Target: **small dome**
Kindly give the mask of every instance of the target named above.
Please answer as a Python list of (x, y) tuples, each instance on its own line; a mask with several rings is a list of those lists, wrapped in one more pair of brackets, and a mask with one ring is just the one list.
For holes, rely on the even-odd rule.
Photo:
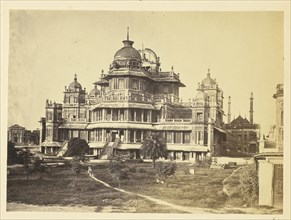
[(207, 77), (206, 78), (202, 80), (202, 84), (205, 85), (213, 85), (217, 84), (215, 80), (210, 77), (210, 69), (208, 69)]
[(76, 89), (80, 89), (81, 91), (82, 87), (81, 85), (78, 81), (77, 83), (77, 76), (75, 73), (75, 77), (73, 82), (69, 85), (69, 89), (73, 89), (72, 90)]
[(132, 44), (135, 42), (128, 40), (124, 40), (123, 43), (124, 43), (124, 47), (120, 49), (116, 52), (114, 56), (114, 60), (126, 60), (130, 59), (141, 60), (141, 56), (139, 52), (134, 48), (133, 49)]
[(204, 101), (207, 99), (207, 95), (202, 91), (200, 90), (197, 94), (195, 98), (195, 100)]
[(97, 88), (96, 86), (90, 91), (89, 96), (90, 97), (95, 97), (100, 94), (100, 92)]

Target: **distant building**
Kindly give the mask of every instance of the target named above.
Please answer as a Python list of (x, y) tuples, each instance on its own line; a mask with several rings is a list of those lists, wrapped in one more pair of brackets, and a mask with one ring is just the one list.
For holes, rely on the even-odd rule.
[(248, 153), (258, 153), (259, 127), (260, 129), (259, 125), (254, 123), (254, 119), (253, 112), (254, 114), (253, 105), (253, 93), (251, 93), (250, 102), (250, 113), (249, 120), (246, 119), (239, 115), (238, 117), (231, 121), (230, 104), (231, 106), (231, 99), (229, 96), (228, 103), (228, 123), (224, 125), (224, 127), (227, 132), (227, 145), (226, 145), (224, 150), (228, 151)]
[(26, 128), (21, 126), (17, 124), (15, 124), (8, 128), (8, 141), (10, 141), (14, 143), (16, 145), (38, 145), (39, 143), (39, 138), (40, 132), (39, 130), (35, 130), (31, 131), (32, 130), (26, 130)]
[(74, 137), (78, 137), (88, 141), (90, 148), (90, 154), (100, 158), (110, 158), (105, 149), (114, 148), (114, 154), (133, 155), (134, 159), (141, 157), (139, 153), (143, 138), (147, 132), (158, 132), (167, 140), (168, 157), (178, 160), (199, 160), (205, 158), (206, 153), (219, 154), (227, 133), (222, 129), (223, 121), (223, 93), (215, 79), (210, 76), (210, 69), (206, 77), (198, 85), (197, 94), (193, 94), (193, 99), (183, 102), (179, 95), (179, 89), (186, 86), (180, 80), (179, 73), (175, 73), (173, 67), (168, 71), (161, 71), (160, 66), (160, 60), (154, 51), (148, 48), (137, 50), (133, 47), (133, 43), (128, 37), (123, 42), (123, 47), (116, 52), (107, 74), (102, 71), (100, 79), (94, 83), (94, 88), (88, 93), (78, 81), (76, 74), (73, 81), (64, 91), (64, 100), (62, 104), (49, 101), (46, 102), (46, 115), (40, 121), (42, 127), (40, 148), (43, 153), (50, 154), (56, 154), (66, 145), (66, 141)]
[(25, 127), (23, 127), (17, 124), (16, 124), (12, 125), (12, 126), (8, 128), (8, 141), (10, 141), (14, 143), (16, 145), (23, 145), (25, 142)]
[(258, 163), (259, 185), (259, 205), (263, 206), (270, 206), (283, 207), (283, 152), (284, 114), (283, 85), (284, 84), (278, 84), (276, 93), (272, 96), (276, 99), (276, 125), (271, 127), (271, 138), (265, 139), (261, 136), (260, 147), (260, 153), (254, 157)]

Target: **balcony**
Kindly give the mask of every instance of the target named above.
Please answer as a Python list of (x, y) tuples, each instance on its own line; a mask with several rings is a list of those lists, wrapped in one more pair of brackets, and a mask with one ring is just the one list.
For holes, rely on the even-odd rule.
[(158, 122), (161, 123), (192, 123), (192, 119), (184, 118), (171, 118), (169, 119), (159, 119)]
[(85, 118), (67, 118), (62, 120), (64, 120), (64, 122), (85, 122), (89, 121)]

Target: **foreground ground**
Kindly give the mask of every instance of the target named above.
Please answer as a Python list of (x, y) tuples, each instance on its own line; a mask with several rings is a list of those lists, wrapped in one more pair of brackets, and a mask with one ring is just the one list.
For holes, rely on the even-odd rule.
[[(49, 173), (44, 175), (42, 180), (37, 174), (33, 176), (27, 181), (22, 169), (13, 170), (8, 177), (7, 192), (8, 203), (7, 210), (12, 211), (29, 210), (29, 207), (35, 209), (36, 205), (44, 211), (62, 211), (113, 212), (142, 213), (184, 213), (183, 211), (164, 205), (162, 205), (139, 196), (132, 194), (122, 193), (98, 183), (88, 176), (85, 169), (77, 179), (69, 167), (57, 167), (49, 170)], [(195, 176), (188, 173), (189, 165), (184, 163), (178, 164), (178, 168), (175, 176), (168, 178), (164, 184), (156, 183), (151, 163), (142, 163), (140, 164), (128, 164), (131, 168), (130, 179), (121, 183), (121, 188), (125, 190), (165, 201), (175, 205), (201, 209), (215, 213), (246, 213), (259, 211), (254, 209), (239, 209), (236, 207), (230, 207), (229, 199), (223, 192), (223, 180), (233, 172), (233, 169), (217, 169), (195, 168)], [(119, 186), (108, 174), (108, 164), (97, 164), (92, 167), (95, 177), (115, 187)]]

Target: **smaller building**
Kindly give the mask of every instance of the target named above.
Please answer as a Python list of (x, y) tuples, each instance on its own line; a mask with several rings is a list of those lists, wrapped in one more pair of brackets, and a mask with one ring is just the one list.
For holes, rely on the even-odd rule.
[(8, 129), (8, 141), (10, 141), (14, 143), (16, 145), (23, 145), (25, 142), (24, 135), (25, 137), (25, 127), (23, 127), (17, 124), (15, 124), (11, 126)]
[(260, 150), (259, 154), (255, 156), (258, 165), (259, 191), (259, 206), (274, 206), (279, 208), (283, 207), (283, 135), (284, 131), (283, 126), (284, 116), (284, 112), (283, 105), (284, 107), (283, 94), (283, 84), (278, 84), (276, 93), (272, 97), (276, 99), (276, 126), (272, 126), (271, 133), (271, 138), (266, 139), (262, 137), (261, 138), (259, 150)]
[(26, 130), (26, 128), (21, 126), (17, 124), (15, 124), (8, 128), (8, 141), (10, 141), (14, 143), (16, 145), (37, 145), (39, 144), (39, 140), (40, 132), (37, 128), (37, 130), (30, 131), (32, 130)]
[(227, 145), (226, 145), (224, 150), (230, 152), (235, 152), (250, 153), (255, 154), (253, 153), (258, 153), (258, 149), (259, 131), (260, 127), (259, 125), (254, 123), (254, 117), (253, 102), (254, 98), (253, 97), (253, 93), (251, 93), (250, 100), (250, 110), (249, 121), (246, 117), (244, 118), (240, 115), (233, 120), (231, 122), (231, 116), (230, 109), (231, 99), (229, 96), (228, 103), (228, 122), (224, 127), (227, 132)]

